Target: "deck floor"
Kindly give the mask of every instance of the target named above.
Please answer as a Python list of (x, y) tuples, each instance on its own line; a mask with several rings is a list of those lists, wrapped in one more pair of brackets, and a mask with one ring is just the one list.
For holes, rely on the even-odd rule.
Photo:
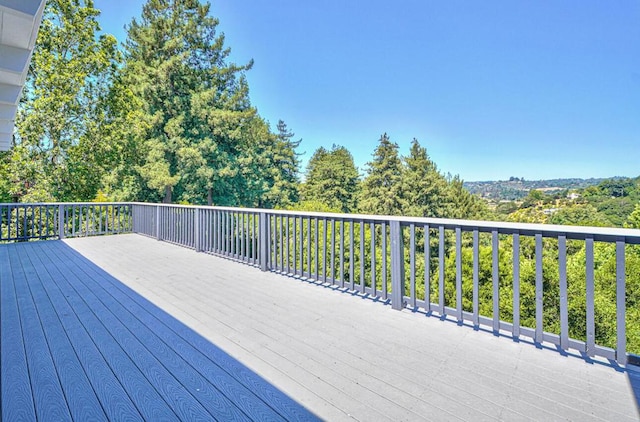
[(640, 373), (522, 343), (406, 310), (397, 312), (387, 305), (330, 287), (276, 274), (136, 235), (120, 235), (55, 241), (33, 242), (0, 246), (1, 411), (3, 420), (314, 420), (410, 421), (419, 420), (592, 420), (639, 421)]

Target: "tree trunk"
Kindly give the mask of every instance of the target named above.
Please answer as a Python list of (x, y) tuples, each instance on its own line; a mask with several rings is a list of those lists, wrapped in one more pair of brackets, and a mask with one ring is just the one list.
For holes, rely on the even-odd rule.
[(169, 203), (169, 205), (172, 201), (172, 187), (169, 185), (168, 184), (165, 188), (165, 196), (163, 202), (164, 203)]
[(213, 205), (212, 196), (212, 188), (208, 188), (207, 199), (207, 203), (210, 207), (211, 206)]

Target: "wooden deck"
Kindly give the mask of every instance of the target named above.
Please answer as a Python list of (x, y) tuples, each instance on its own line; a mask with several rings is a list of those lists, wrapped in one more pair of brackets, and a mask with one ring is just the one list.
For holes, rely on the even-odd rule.
[(314, 420), (481, 420), (640, 420), (640, 373), (534, 346), (405, 310), (398, 313), (388, 305), (328, 287), (276, 274), (136, 235), (120, 235), (55, 241), (33, 242), (0, 246), (1, 316), (1, 411), (3, 420)]

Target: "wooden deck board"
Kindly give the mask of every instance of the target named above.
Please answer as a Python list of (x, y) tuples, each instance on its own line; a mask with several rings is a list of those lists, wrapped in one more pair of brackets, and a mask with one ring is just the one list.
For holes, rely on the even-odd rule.
[(125, 286), (63, 243), (52, 241), (0, 245), (0, 290), (2, 302), (1, 358), (2, 386), (1, 416), (3, 420), (175, 420), (266, 421), (289, 420), (318, 420), (314, 415), (218, 348), (214, 355), (209, 342)]
[[(41, 283), (54, 310), (96, 395), (108, 419), (113, 420), (142, 420), (142, 416), (103, 355), (103, 351), (99, 349), (90, 333), (79, 318), (56, 283), (54, 277), (59, 278), (61, 276), (52, 265), (47, 265), (49, 261), (43, 260), (38, 250), (34, 248), (29, 254), (34, 267), (42, 269), (38, 272)], [(64, 341), (62, 337), (58, 341)]]
[(41, 323), (44, 328), (51, 355), (56, 367), (58, 376), (72, 417), (77, 420), (90, 420), (99, 421), (107, 419), (98, 398), (72, 345), (63, 326), (60, 321), (43, 286), (41, 277), (37, 273), (34, 267), (34, 263), (27, 254), (22, 254), (18, 257), (21, 260), (33, 299), (37, 306)]
[(37, 419), (44, 420), (70, 421), (71, 417), (58, 376), (40, 318), (35, 305), (23, 267), (16, 250), (13, 247), (9, 254), (20, 315), (23, 337), (29, 340), (25, 342), (25, 350), (31, 385)]
[[(206, 362), (202, 353), (193, 348), (185, 347), (175, 335), (171, 336), (166, 327), (157, 321), (147, 320), (143, 323), (141, 316), (148, 313), (146, 309), (138, 305), (114, 287), (105, 273), (88, 270), (81, 264), (69, 269), (75, 281), (82, 283), (77, 289), (80, 295), (100, 301), (95, 312), (100, 315), (111, 314), (117, 316), (118, 322), (135, 334), (138, 341), (149, 351), (154, 351), (155, 356), (161, 359), (162, 364), (215, 418), (223, 420), (236, 420), (248, 417), (257, 420), (283, 420), (280, 416), (263, 402), (255, 400), (251, 392), (232, 378), (211, 361)], [(178, 401), (175, 405), (190, 409), (189, 402), (183, 397), (177, 397)], [(89, 287), (83, 280), (90, 279), (101, 284)], [(182, 415), (187, 419), (192, 419), (198, 415)], [(204, 368), (204, 373), (200, 373), (197, 368)], [(114, 325), (113, 320), (105, 325)], [(176, 345), (176, 350), (171, 346)]]
[(0, 248), (0, 260), (5, 264), (0, 267), (1, 297), (0, 316), (1, 324), (0, 331), (2, 338), (0, 343), (1, 361), (2, 395), (2, 416), (8, 420), (30, 420), (35, 419), (35, 411), (28, 370), (26, 354), (24, 346), (12, 270), (9, 261), (9, 250), (5, 248)]
[[(384, 305), (292, 278), (269, 273), (221, 259), (133, 236), (131, 240), (115, 239), (120, 247), (106, 247), (110, 239), (91, 239), (96, 243), (106, 242), (94, 251), (78, 243), (72, 245), (130, 286), (148, 297), (236, 356), (241, 356), (260, 373), (268, 374), (303, 392), (303, 396), (312, 399), (315, 393), (318, 408), (326, 408), (325, 403), (335, 403), (344, 413), (374, 417), (385, 413), (361, 396), (351, 401), (348, 393), (356, 395), (363, 387), (382, 395), (405, 391), (407, 401), (412, 403), (405, 414), (407, 419), (415, 418), (414, 409), (426, 419), (442, 419), (449, 412), (462, 419), (470, 419), (468, 414), (496, 419), (554, 419), (570, 417), (585, 420), (638, 420), (637, 402), (628, 383), (628, 376), (599, 363), (591, 364), (581, 359), (491, 335), (407, 311), (397, 312)], [(314, 380), (323, 366), (327, 370), (321, 381), (339, 382), (342, 377), (351, 378), (352, 385), (345, 395)], [(142, 257), (131, 252), (144, 249), (145, 274), (125, 275)], [(288, 367), (286, 375), (276, 369)], [(297, 359), (298, 366), (286, 358)]]
[[(12, 346), (5, 352), (6, 335), (23, 337), (27, 350), (45, 341), (49, 343), (53, 365), (59, 374), (63, 365), (85, 372), (84, 384), (93, 387), (87, 399), (78, 402), (99, 401), (103, 417), (118, 421), (117, 411), (130, 411), (134, 418), (157, 419), (146, 403), (171, 411), (175, 419), (192, 420), (197, 409), (216, 419), (311, 420), (318, 416), (327, 420), (608, 420), (627, 421), (640, 420), (638, 405), (640, 375), (559, 353), (453, 324), (406, 310), (398, 312), (381, 303), (324, 286), (272, 273), (264, 273), (255, 268), (135, 235), (122, 235), (0, 246), (0, 263), (13, 258), (19, 263), (0, 267), (2, 303), (2, 414), (8, 405), (27, 414), (40, 410), (25, 390), (24, 409), (5, 398), (6, 383), (15, 379), (5, 373), (5, 359), (23, 363), (28, 383), (32, 364)], [(29, 292), (44, 335), (20, 322), (18, 303)], [(68, 381), (59, 378), (72, 418), (82, 420), (69, 400)], [(62, 332), (66, 341), (53, 342)], [(107, 377), (102, 385), (95, 372)], [(34, 335), (23, 336), (27, 327)], [(127, 380), (130, 372), (137, 381)]]

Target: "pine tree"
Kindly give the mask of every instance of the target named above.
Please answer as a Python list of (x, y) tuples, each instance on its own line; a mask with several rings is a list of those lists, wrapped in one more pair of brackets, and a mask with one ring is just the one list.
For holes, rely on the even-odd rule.
[(260, 202), (260, 207), (273, 208), (285, 208), (291, 206), (299, 201), (299, 169), (300, 163), (299, 156), (296, 150), (302, 140), (293, 141), (295, 134), (291, 132), (284, 121), (279, 120), (277, 127), (277, 133), (273, 135), (273, 139), (267, 145), (266, 153), (268, 157), (266, 181), (268, 190), (264, 194)]
[(351, 154), (345, 147), (334, 145), (329, 151), (322, 147), (315, 151), (307, 166), (305, 181), (301, 188), (302, 198), (305, 202), (317, 202), (331, 209), (336, 209), (346, 213), (356, 211), (359, 185), (359, 175)]
[(445, 217), (448, 211), (447, 202), (447, 182), (444, 176), (440, 174), (435, 164), (429, 157), (425, 148), (424, 149), (415, 138), (412, 142), (409, 156), (404, 158), (405, 168), (402, 180), (403, 186), (403, 214), (411, 216), (432, 217)]
[[(256, 197), (255, 192), (241, 191), (242, 165), (254, 165), (250, 145), (256, 141), (255, 136), (264, 137), (266, 132), (257, 127), (264, 124), (250, 104), (244, 72), (251, 68), (252, 63), (241, 66), (228, 63), (229, 49), (224, 46), (224, 36), (216, 32), (218, 21), (209, 15), (210, 3), (202, 4), (197, 0), (150, 0), (144, 5), (140, 21), (134, 19), (129, 26), (126, 47), (126, 77), (135, 94), (142, 101), (144, 114), (143, 122), (148, 127), (142, 135), (145, 139), (143, 164), (138, 169), (148, 188), (147, 198), (204, 203), (208, 196), (214, 203), (224, 205), (241, 205), (245, 199)], [(245, 183), (245, 187), (253, 188), (255, 185)]]
[(448, 218), (463, 219), (471, 219), (478, 220), (489, 219), (490, 215), (489, 209), (484, 201), (478, 197), (470, 193), (464, 186), (463, 180), (457, 175), (450, 177), (447, 193), (448, 210), (446, 215)]
[(368, 163), (367, 174), (362, 184), (360, 207), (361, 212), (370, 214), (393, 215), (401, 215), (403, 208), (403, 195), (402, 188), (403, 166), (398, 153), (398, 145), (390, 141), (386, 133), (381, 136), (379, 143), (374, 152), (372, 161)]

